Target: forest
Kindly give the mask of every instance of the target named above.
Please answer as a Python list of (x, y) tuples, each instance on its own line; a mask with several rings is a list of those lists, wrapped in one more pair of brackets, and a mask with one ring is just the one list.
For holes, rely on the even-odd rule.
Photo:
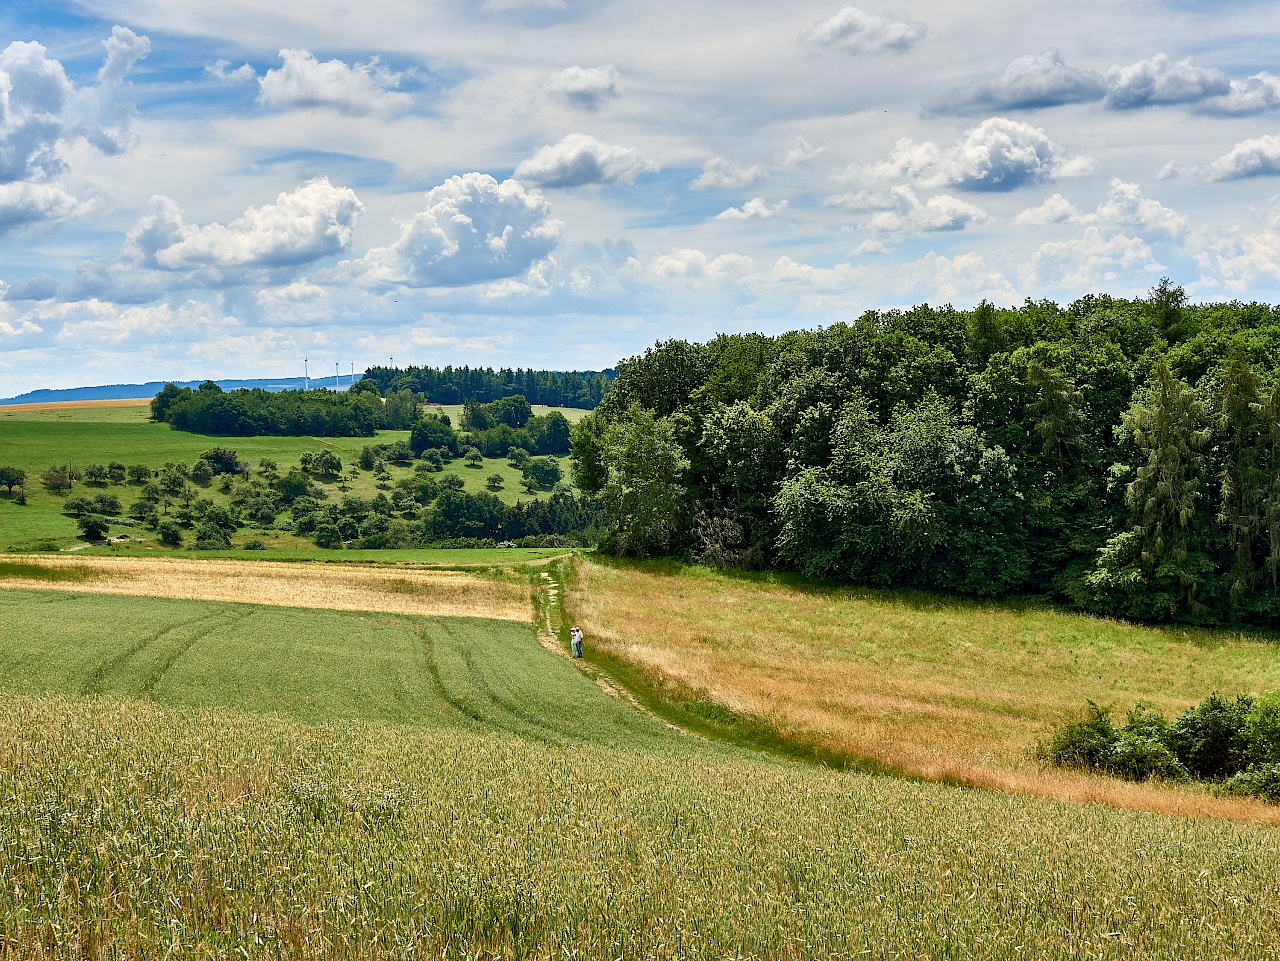
[[(214, 435), (256, 436), (267, 435), (305, 436), (372, 436), (379, 427), (387, 426), (388, 413), (377, 393), (357, 392), (338, 393), (325, 390), (289, 390), (274, 392), (261, 389), (241, 389), (225, 392), (214, 382), (206, 381), (194, 390), (168, 383), (151, 402), (152, 418), (159, 422), (167, 422), (176, 429)], [(412, 403), (410, 416), (416, 414), (418, 404)]]
[(1045, 300), (1003, 310), (985, 302), (973, 310), (928, 307), (866, 313), (854, 322), (771, 337), (756, 334), (722, 335), (705, 344), (670, 339), (620, 364), (608, 395), (573, 431), (573, 480), (581, 491), (602, 501), (606, 521), (601, 549), (625, 556), (685, 555), (716, 564), (799, 572), (840, 581), (981, 595), (1044, 594), (1094, 612), (1139, 619), (1277, 625), (1280, 611), (1280, 309), (1258, 303), (1191, 304), (1182, 288), (1163, 280), (1143, 299), (1088, 296), (1065, 307)]
[(370, 384), (383, 394), (401, 390), (408, 390), (425, 396), (432, 404), (453, 405), (470, 401), (488, 403), (519, 393), (532, 405), (594, 409), (608, 390), (613, 371), (593, 372), (562, 372), (526, 369), (501, 369), (446, 366), (442, 368), (410, 366), (406, 368), (370, 367), (356, 385)]

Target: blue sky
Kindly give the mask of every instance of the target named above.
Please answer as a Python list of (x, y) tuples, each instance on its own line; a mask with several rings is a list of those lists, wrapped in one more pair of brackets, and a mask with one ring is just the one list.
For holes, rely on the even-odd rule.
[(0, 20), (0, 397), (35, 388), (156, 379), (296, 374), (306, 355), (320, 368), (387, 362), (600, 369), (665, 337), (818, 326), (893, 305), (1142, 294), (1166, 274), (1200, 300), (1280, 298), (1280, 12), (1273, 3), (1172, 0), (1080, 0), (1070, 5), (924, 0), (898, 5), (647, 0), (320, 0), (295, 13), (258, 0), (8, 2)]

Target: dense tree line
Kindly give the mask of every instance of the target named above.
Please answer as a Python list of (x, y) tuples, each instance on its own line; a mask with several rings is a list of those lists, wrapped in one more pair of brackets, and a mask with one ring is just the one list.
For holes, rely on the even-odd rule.
[(151, 402), (153, 420), (171, 424), (176, 429), (214, 435), (372, 436), (384, 421), (383, 400), (366, 392), (336, 393), (325, 390), (291, 390), (271, 392), (258, 388), (224, 392), (215, 382), (206, 381), (195, 390), (167, 384)]
[(439, 449), (447, 455), (459, 455), (469, 446), (485, 457), (505, 457), (515, 449), (538, 455), (564, 455), (570, 452), (570, 424), (558, 410), (535, 416), (524, 395), (513, 395), (485, 405), (469, 400), (464, 406), (460, 432), (454, 429), (447, 415), (426, 414), (412, 425), (409, 448), (416, 457), (431, 449)]
[(384, 395), (399, 390), (407, 390), (424, 396), (430, 403), (452, 405), (471, 401), (489, 403), (519, 393), (531, 404), (559, 407), (594, 409), (608, 390), (612, 372), (569, 372), (459, 367), (448, 366), (440, 368), (410, 366), (406, 368), (370, 367), (353, 389), (365, 382)]
[(868, 313), (851, 323), (769, 337), (754, 334), (723, 336), (704, 344), (670, 340), (618, 365), (616, 380), (600, 406), (573, 430), (574, 482), (600, 500), (608, 520), (602, 547), (625, 555), (686, 554), (717, 563), (780, 568), (875, 585), (902, 585), (972, 594), (1049, 593), (1096, 611), (1132, 617), (1280, 624), (1280, 310), (1261, 304), (1189, 305), (1182, 290), (1164, 281), (1143, 300), (1090, 296), (1067, 306), (1031, 301), (1016, 309), (930, 307)]

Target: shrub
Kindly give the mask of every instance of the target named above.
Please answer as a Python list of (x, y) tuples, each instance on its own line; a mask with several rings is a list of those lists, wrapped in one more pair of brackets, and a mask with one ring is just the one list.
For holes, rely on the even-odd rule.
[(167, 520), (160, 523), (157, 529), (160, 542), (168, 546), (175, 547), (180, 547), (182, 544), (182, 531), (178, 524), (171, 520)]
[(1280, 803), (1280, 764), (1268, 764), (1249, 768), (1230, 777), (1220, 787), (1221, 793), (1237, 796), (1254, 796), (1273, 803)]
[(1255, 701), (1244, 722), (1244, 735), (1246, 759), (1250, 765), (1280, 765), (1280, 693), (1270, 693), (1261, 696)]
[(336, 524), (326, 522), (317, 525), (315, 529), (315, 542), (318, 547), (325, 548), (342, 548), (343, 540), (341, 532)]
[(230, 548), (230, 539), (225, 529), (216, 523), (204, 522), (197, 528), (195, 546), (196, 550), (224, 550)]
[(522, 474), (525, 479), (531, 481), (539, 487), (550, 488), (561, 480), (562, 472), (558, 461), (552, 456), (532, 458), (525, 462), (522, 468)]
[(192, 481), (203, 486), (208, 484), (212, 481), (214, 474), (214, 470), (208, 461), (202, 460), (197, 460), (190, 470), (190, 477)]
[(1117, 730), (1111, 718), (1110, 711), (1089, 700), (1081, 718), (1062, 727), (1046, 742), (1040, 745), (1038, 753), (1042, 759), (1057, 766), (1089, 770), (1103, 769), (1112, 755), (1118, 736)]
[(243, 548), (246, 550), (252, 550), (257, 551), (267, 549), (264, 541), (259, 538), (251, 538), (245, 542)]
[(1186, 768), (1166, 745), (1156, 738), (1129, 734), (1122, 729), (1103, 768), (1108, 772), (1132, 781), (1143, 781), (1153, 778), (1178, 781), (1188, 780), (1190, 776)]
[(247, 475), (249, 471), (248, 466), (239, 460), (237, 452), (232, 449), (217, 447), (200, 454), (200, 460), (207, 462), (217, 475), (230, 474), (230, 475), (243, 474)]
[(444, 458), (439, 449), (431, 449), (423, 452), (421, 459), (415, 467), (416, 470), (424, 472), (438, 472), (443, 470), (444, 464)]
[(1190, 772), (1199, 778), (1213, 780), (1229, 776), (1245, 768), (1248, 754), (1244, 731), (1246, 721), (1253, 707), (1253, 699), (1243, 695), (1231, 702), (1215, 692), (1195, 707), (1183, 712), (1169, 727), (1168, 740), (1171, 748)]
[(110, 523), (108, 518), (93, 514), (87, 514), (78, 518), (77, 523), (84, 537), (91, 540), (101, 540), (109, 530)]

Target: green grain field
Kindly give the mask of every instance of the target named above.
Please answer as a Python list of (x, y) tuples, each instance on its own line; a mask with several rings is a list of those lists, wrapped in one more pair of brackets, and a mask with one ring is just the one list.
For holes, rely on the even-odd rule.
[(0, 592), (0, 954), (10, 958), (1167, 958), (1276, 958), (1280, 834), (1269, 828), (1132, 813), (806, 766), (675, 732), (598, 689), (568, 660), (540, 646), (531, 626), (505, 622), (333, 612), (24, 589)]

